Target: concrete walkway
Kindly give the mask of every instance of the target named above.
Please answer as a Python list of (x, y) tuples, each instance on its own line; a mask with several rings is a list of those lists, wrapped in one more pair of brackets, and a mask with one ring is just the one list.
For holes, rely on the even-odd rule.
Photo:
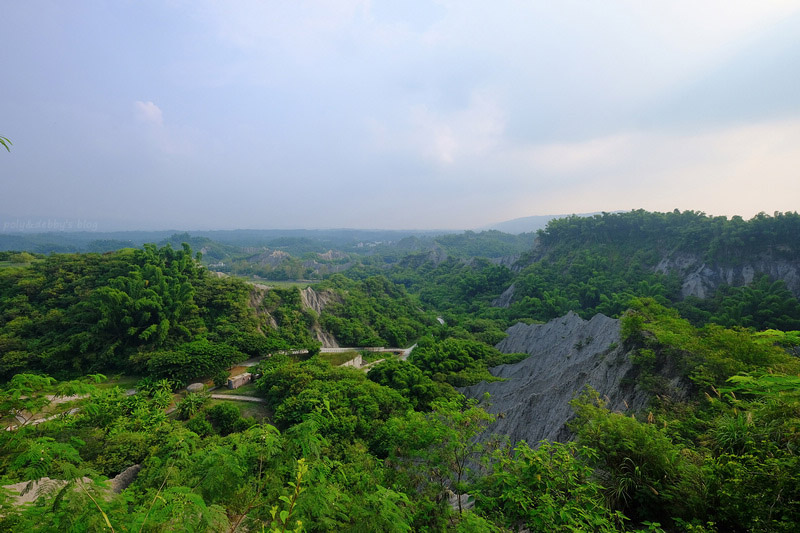
[(238, 401), (242, 401), (256, 403), (268, 403), (265, 399), (257, 397), (249, 396), (238, 395), (220, 394), (212, 394), (209, 396), (213, 399), (223, 400)]

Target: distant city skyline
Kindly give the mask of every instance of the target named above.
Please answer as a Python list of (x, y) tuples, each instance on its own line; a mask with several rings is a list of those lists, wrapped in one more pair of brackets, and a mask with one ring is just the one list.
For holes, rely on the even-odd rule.
[(800, 1), (674, 1), (548, 2), (416, 0), (399, 3), (379, 0), (218, 2), (213, 0), (77, 1), (33, 0), (3, 5), (0, 102), (0, 135), (12, 141), (9, 152), (0, 146), (0, 229), (7, 232), (12, 224), (79, 224), (89, 231), (176, 229), (305, 228), (475, 229), (526, 216), (642, 209), (654, 211), (695, 210), (714, 215), (751, 217), (757, 213), (800, 209), (800, 39)]

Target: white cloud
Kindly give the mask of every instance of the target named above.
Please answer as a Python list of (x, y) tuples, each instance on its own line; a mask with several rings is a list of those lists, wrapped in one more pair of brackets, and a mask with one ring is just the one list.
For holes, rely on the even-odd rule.
[(519, 157), (522, 161), (544, 173), (551, 174), (565, 174), (600, 170), (615, 166), (622, 160), (631, 155), (634, 140), (630, 134), (619, 134), (571, 143), (553, 143), (533, 146), (522, 151)]
[(314, 48), (325, 41), (336, 37), (355, 19), (362, 17), (369, 10), (369, 0), (301, 0), (290, 2), (264, 2), (260, 0), (246, 0), (235, 3), (212, 1), (206, 6), (205, 12), (208, 22), (217, 28), (218, 35), (224, 41), (242, 49), (255, 50), (270, 48), (278, 44), (287, 48), (310, 46)]
[(486, 92), (477, 91), (472, 94), (466, 107), (450, 111), (439, 111), (426, 105), (414, 105), (409, 108), (405, 122), (396, 127), (371, 118), (368, 122), (373, 138), (373, 143), (379, 150), (405, 154), (410, 157), (432, 161), (437, 164), (448, 166), (477, 158), (489, 156), (502, 142), (505, 125), (505, 113), (495, 98)]
[(143, 122), (156, 125), (160, 127), (163, 126), (163, 115), (161, 109), (156, 104), (151, 101), (144, 102), (140, 101), (134, 102), (137, 119)]
[(164, 123), (162, 110), (152, 101), (134, 101), (136, 119), (149, 127), (142, 128), (139, 135), (159, 153), (174, 156), (191, 156), (195, 154), (194, 148), (195, 142), (191, 139), (196, 139), (200, 133), (193, 128), (184, 126), (168, 125)]
[[(54, 40), (32, 23), (4, 26), (26, 52), (1, 58), (9, 71), (18, 71), (0, 108), (21, 141), (14, 160), (22, 158), (23, 130), (41, 139), (53, 121), (44, 101), (82, 109), (77, 120), (64, 120), (109, 146), (104, 152), (126, 154), (135, 140), (138, 165), (176, 187), (194, 179), (197, 199), (219, 207), (219, 175), (225, 175), (256, 199), (275, 194), (313, 196), (321, 207), (333, 201), (350, 202), (353, 225), (382, 225), (381, 211), (393, 213), (395, 226), (416, 225), (463, 227), (479, 216), (488, 221), (534, 214), (644, 207), (653, 209), (692, 208), (708, 211), (743, 212), (798, 209), (800, 123), (776, 120), (800, 109), (791, 87), (800, 0), (760, 2), (745, 0), (618, 0), (614, 2), (484, 0), (303, 0), (280, 2), (273, 0), (173, 0), (137, 6), (121, 3), (113, 10), (87, 10), (82, 17), (64, 17), (61, 10), (16, 7), (32, 21), (54, 16), (54, 27), (70, 39)], [(101, 164), (94, 149), (74, 153), (75, 167), (53, 166), (57, 171), (101, 182), (121, 164), (110, 160)], [(93, 73), (91, 85), (78, 78), (28, 87), (27, 67), (60, 74), (59, 56), (75, 57), (75, 72)], [(320, 207), (307, 224), (337, 226), (338, 212)], [(106, 54), (85, 54), (113, 40), (125, 62), (109, 62)], [(163, 102), (170, 101), (166, 119), (156, 102), (129, 100), (131, 87)], [(44, 149), (62, 150), (63, 140), (55, 134)], [(108, 119), (87, 121), (85, 109)], [(763, 83), (744, 84), (764, 71)], [(92, 161), (94, 176), (85, 170), (85, 161)], [(19, 176), (55, 173), (29, 170)], [(249, 209), (218, 215), (237, 217)], [(359, 204), (371, 204), (373, 212), (365, 213)], [(727, 92), (743, 96), (725, 100)]]

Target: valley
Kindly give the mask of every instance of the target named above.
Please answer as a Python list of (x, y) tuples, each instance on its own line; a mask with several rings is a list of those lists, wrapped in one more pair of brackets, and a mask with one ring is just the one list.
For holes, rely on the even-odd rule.
[[(0, 484), (16, 491), (0, 493), (0, 529), (22, 531), (673, 531), (677, 532), (794, 531), (800, 519), (800, 223), (798, 213), (761, 214), (749, 220), (710, 216), (692, 211), (659, 213), (636, 211), (554, 218), (536, 233), (506, 234), (498, 231), (427, 233), (343, 230), (114, 235), (88, 241), (86, 235), (20, 235), (4, 239), (0, 259), (0, 411), (9, 430), (0, 437)], [(240, 390), (185, 391), (192, 382), (221, 385), (245, 370), (256, 378)], [(23, 505), (13, 503), (36, 481), (36, 496)], [(110, 491), (109, 480), (126, 472), (126, 486)]]

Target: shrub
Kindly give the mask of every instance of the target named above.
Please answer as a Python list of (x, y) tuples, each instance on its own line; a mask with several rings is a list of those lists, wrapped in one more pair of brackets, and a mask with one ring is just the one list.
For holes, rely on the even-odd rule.
[(191, 419), (186, 422), (186, 428), (200, 436), (203, 437), (213, 434), (213, 428), (211, 424), (203, 417), (198, 416)]
[(179, 420), (186, 420), (190, 418), (200, 411), (210, 398), (210, 396), (206, 393), (189, 393), (184, 399), (180, 401), (176, 407), (176, 410)]
[(238, 408), (230, 403), (221, 403), (214, 406), (208, 410), (206, 416), (216, 431), (220, 434), (224, 436), (237, 431), (240, 431), (242, 426), (239, 422), (242, 418)]

